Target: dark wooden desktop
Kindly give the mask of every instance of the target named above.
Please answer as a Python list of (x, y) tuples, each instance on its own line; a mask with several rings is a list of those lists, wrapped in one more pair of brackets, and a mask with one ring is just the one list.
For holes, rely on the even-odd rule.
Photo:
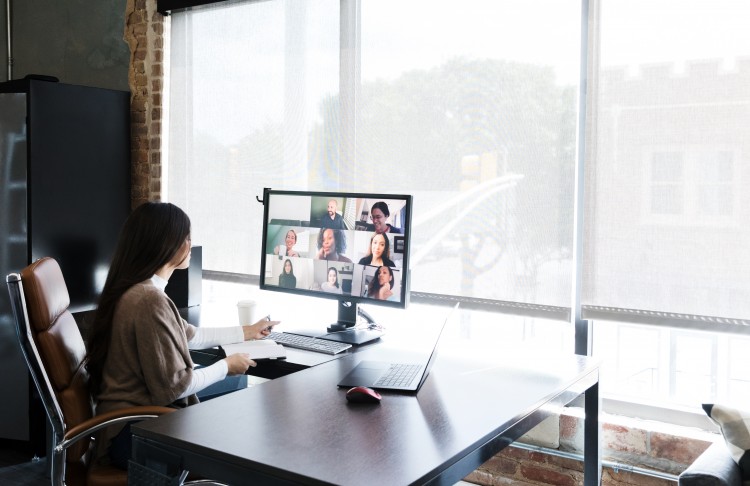
[(384, 392), (380, 405), (349, 404), (345, 399), (345, 391), (335, 384), (361, 359), (381, 359), (400, 352), (384, 343), (365, 346), (336, 359), (319, 358), (317, 353), (291, 352), (286, 367), (297, 366), (293, 361), (324, 361), (280, 378), (157, 418), (134, 425), (133, 461), (154, 471), (176, 473), (182, 469), (229, 484), (332, 484), (351, 485), (454, 484), (564, 405), (585, 392), (585, 485), (600, 485), (601, 461), (599, 414), (599, 364), (593, 360), (575, 355), (557, 357), (523, 355), (494, 357), (491, 361), (441, 356), (418, 394)]

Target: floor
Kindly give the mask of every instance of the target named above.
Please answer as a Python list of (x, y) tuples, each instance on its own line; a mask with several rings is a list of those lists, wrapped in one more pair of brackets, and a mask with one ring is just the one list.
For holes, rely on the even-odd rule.
[[(51, 482), (48, 475), (46, 474), (47, 464), (45, 459), (34, 459), (32, 448), (24, 442), (0, 440), (0, 485), (5, 486), (49, 486)], [(476, 486), (471, 483), (460, 481), (454, 486)]]
[(34, 460), (34, 455), (31, 446), (24, 442), (5, 440), (0, 440), (0, 484), (4, 486), (31, 486), (50, 485), (50, 480), (46, 472), (46, 459)]

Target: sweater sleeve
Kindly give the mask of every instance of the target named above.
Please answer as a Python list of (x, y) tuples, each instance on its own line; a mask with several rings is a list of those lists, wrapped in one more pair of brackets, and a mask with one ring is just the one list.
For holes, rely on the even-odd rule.
[(240, 326), (234, 326), (230, 327), (213, 328), (207, 327), (194, 327), (195, 332), (192, 337), (188, 341), (189, 349), (205, 349), (220, 345), (241, 342), (244, 340), (244, 332)]
[(187, 388), (178, 398), (184, 398), (199, 392), (209, 386), (226, 378), (228, 371), (227, 361), (223, 359), (209, 366), (193, 370), (191, 382)]

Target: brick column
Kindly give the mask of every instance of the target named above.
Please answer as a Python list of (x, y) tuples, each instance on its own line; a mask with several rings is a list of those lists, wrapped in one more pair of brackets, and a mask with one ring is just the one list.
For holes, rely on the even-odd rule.
[(129, 84), (131, 92), (131, 175), (132, 179), (131, 200), (133, 208), (147, 201), (158, 201), (161, 197), (161, 121), (162, 107), (164, 40), (164, 17), (156, 11), (156, 0), (128, 0), (125, 15), (125, 40), (130, 47), (131, 57), (129, 72)]

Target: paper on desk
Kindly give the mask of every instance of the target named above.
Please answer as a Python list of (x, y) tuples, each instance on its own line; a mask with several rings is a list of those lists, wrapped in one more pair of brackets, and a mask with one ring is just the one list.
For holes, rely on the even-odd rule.
[(237, 353), (247, 353), (251, 359), (280, 358), (286, 358), (286, 353), (285, 348), (272, 340), (266, 339), (262, 340), (255, 340), (223, 345), (221, 346), (224, 350), (227, 356)]

